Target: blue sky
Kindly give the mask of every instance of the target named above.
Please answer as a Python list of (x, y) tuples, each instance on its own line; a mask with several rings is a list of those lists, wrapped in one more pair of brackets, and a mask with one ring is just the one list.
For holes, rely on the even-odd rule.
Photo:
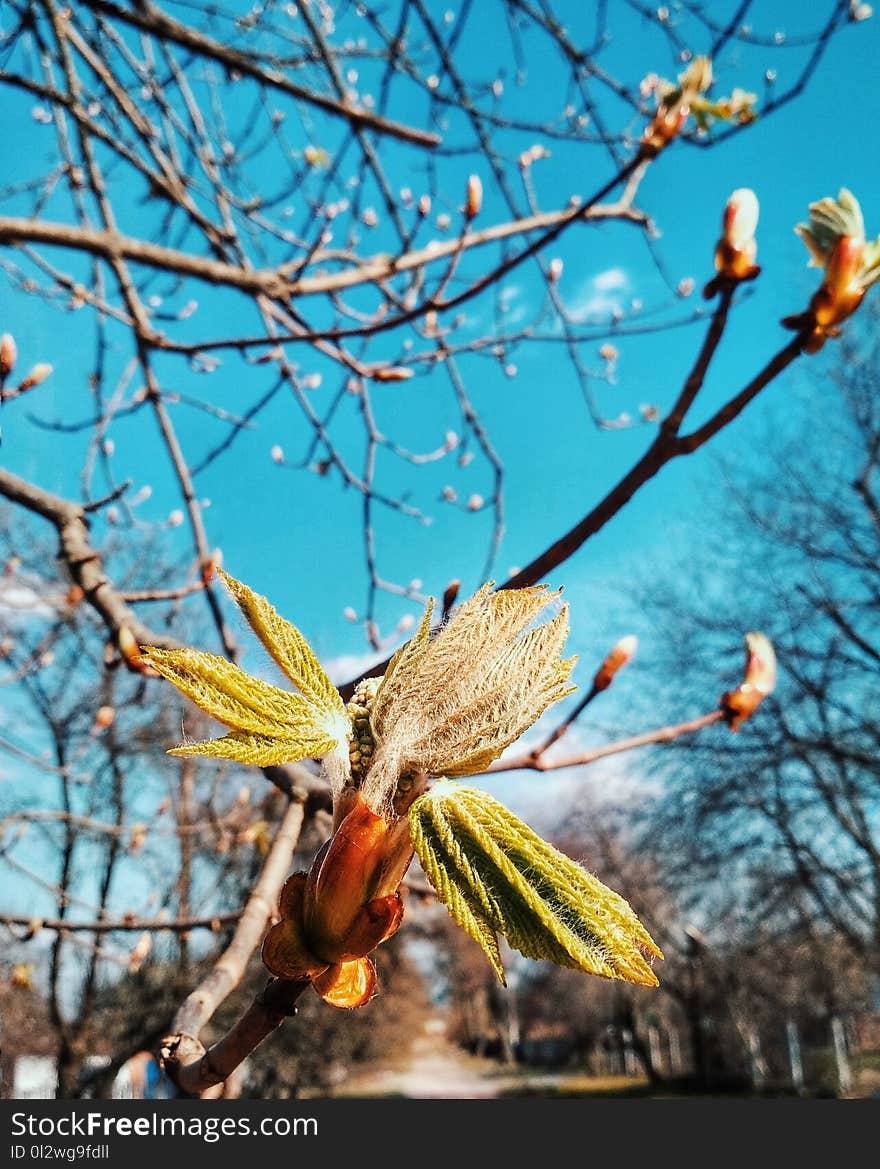
[[(876, 150), (878, 17), (849, 26), (835, 38), (803, 96), (711, 150), (676, 143), (650, 170), (637, 200), (659, 226), (656, 244), (672, 284), (692, 277), (698, 292), (678, 302), (663, 283), (638, 231), (622, 223), (569, 232), (547, 255), (565, 261), (558, 289), (569, 305), (598, 317), (641, 300), (646, 317), (660, 305), (674, 318), (693, 311), (710, 268), (723, 204), (734, 187), (752, 186), (762, 202), (758, 236), (762, 276), (735, 312), (694, 421), (742, 385), (789, 338), (778, 319), (805, 306), (818, 278), (793, 230), (812, 201), (848, 185), (862, 202), (869, 235), (880, 233), (880, 164)], [(222, 549), (226, 568), (265, 594), (307, 633), (325, 662), (359, 657), (368, 650), (361, 626), (346, 619), (346, 608), (363, 612), (365, 585), (360, 498), (335, 478), (277, 466), (269, 453), (277, 443), (292, 460), (309, 447), (301, 414), (280, 399), (197, 482), (211, 542)], [(501, 363), (480, 356), (461, 362), (469, 392), (504, 467), (505, 534), (493, 573), (500, 580), (569, 528), (637, 458), (651, 438), (650, 427), (596, 431), (560, 345), (524, 346)], [(582, 685), (611, 641), (627, 631), (627, 581), (689, 541), (698, 555), (713, 457), (708, 450), (663, 470), (607, 529), (554, 574), (572, 605), (572, 649), (582, 654)], [(17, 335), (22, 364), (51, 360), (56, 372), (40, 391), (5, 411), (2, 463), (54, 491), (76, 495), (86, 436), (46, 432), (27, 418), (85, 418), (91, 409), (86, 379), (93, 347), (82, 313), (64, 313), (2, 285), (2, 328)], [(389, 490), (412, 489), (412, 502), (434, 519), (428, 527), (396, 514), (382, 516), (380, 563), (382, 574), (437, 595), (456, 577), (467, 594), (480, 583), (492, 521), (488, 510), (470, 514), (442, 503), (442, 487), (453, 486), (461, 499), (492, 493), (491, 469), (479, 459), (462, 468), (455, 451), (405, 484), (399, 465), (385, 468)], [(593, 381), (606, 416), (637, 415), (641, 404), (670, 405), (694, 357), (705, 326), (697, 324), (647, 336), (613, 338), (619, 353), (613, 386)], [(460, 413), (447, 384), (438, 373), (373, 390), (378, 424), (405, 445), (427, 452), (442, 445), (449, 431), (460, 432)], [(515, 114), (551, 99), (558, 89), (554, 62), (533, 56), (525, 83), (517, 88), (490, 6), (477, 4), (460, 45), (461, 71), (470, 78), (501, 79)], [(161, 525), (180, 503), (150, 418), (112, 427), (117, 466), (152, 494), (138, 506), (138, 517)], [(588, 196), (611, 174), (606, 156), (551, 142), (551, 156), (534, 167), (541, 207), (562, 207), (570, 195)], [(631, 5), (620, 5), (623, 14), (604, 64), (633, 87), (650, 70), (671, 77), (679, 68)], [(217, 372), (206, 376), (169, 359), (158, 366), (169, 387), (196, 396), (204, 391), (229, 409), (242, 409), (266, 382), (261, 370), (226, 356)], [(771, 418), (784, 429), (792, 387), (834, 361), (831, 344), (819, 357), (803, 361), (712, 446), (720, 453), (748, 452)], [(32, 118), (33, 99), (7, 99), (0, 112), (8, 181), (38, 172), (51, 147), (51, 131)], [(729, 47), (716, 64), (719, 93), (740, 85), (765, 99), (764, 63), (771, 61), (779, 90), (791, 82), (805, 55), (796, 45), (768, 52)], [(830, 6), (772, 2), (756, 6), (755, 34), (771, 39), (817, 29)], [(239, 326), (236, 306), (199, 287), (199, 308), (188, 325), (191, 337), (219, 336)], [(224, 433), (201, 414), (177, 405), (173, 413), (186, 451), (195, 462)], [(396, 186), (418, 190), (425, 179), (421, 154), (383, 140), (380, 154)], [(535, 310), (535, 271), (523, 266), (511, 275), (500, 292), (509, 321)], [(454, 214), (474, 159), (449, 157), (441, 162), (448, 208)], [(419, 613), (419, 604), (388, 597), (380, 600), (381, 632), (392, 639), (398, 619)], [(151, 207), (122, 193), (123, 231), (149, 234)], [(322, 380), (309, 394), (318, 409), (340, 385), (339, 371), (304, 353)], [(588, 39), (593, 5), (564, 4), (575, 41)], [(481, 225), (510, 217), (487, 174)], [(490, 321), (494, 302), (487, 297), (467, 305), (468, 326), (477, 331)], [(398, 334), (381, 339), (374, 353), (390, 360), (407, 356)], [(167, 533), (170, 544), (185, 556), (189, 545), (185, 526)], [(340, 441), (358, 447), (357, 417), (339, 429)], [(365, 252), (382, 249), (383, 225), (362, 240)], [(25, 214), (25, 198), (7, 201), (2, 214)], [(161, 287), (167, 306), (178, 312), (184, 299)], [(598, 341), (586, 354), (592, 369), (602, 370)], [(122, 346), (112, 355), (118, 375), (129, 355)], [(475, 252), (462, 267), (473, 274), (485, 260)], [(511, 136), (510, 150), (527, 148), (533, 138)], [(689, 46), (703, 52), (709, 40), (697, 36)], [(62, 216), (61, 204), (50, 203), (45, 214)], [(736, 5), (717, 6), (723, 21)], [(450, 138), (461, 129), (451, 114)]]

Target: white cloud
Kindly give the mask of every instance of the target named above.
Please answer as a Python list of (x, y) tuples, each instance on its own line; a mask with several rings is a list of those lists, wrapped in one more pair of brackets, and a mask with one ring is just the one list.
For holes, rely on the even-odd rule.
[(342, 654), (321, 663), (330, 680), (336, 685), (339, 686), (362, 674), (367, 670), (385, 660), (387, 654), (383, 651), (360, 654)]
[(627, 287), (629, 282), (626, 272), (618, 267), (613, 267), (600, 273), (591, 280), (592, 287), (598, 292), (607, 292), (623, 290)]
[(568, 304), (569, 313), (575, 321), (603, 320), (624, 311), (629, 280), (626, 272), (618, 267), (612, 267), (597, 274), (582, 285)]
[(529, 310), (529, 306), (524, 296), (524, 290), (522, 286), (514, 283), (503, 286), (499, 293), (499, 298), (506, 328), (510, 328), (523, 322)]
[(38, 590), (35, 586), (20, 577), (13, 578), (0, 579), (0, 616), (28, 618), (35, 617), (46, 619), (52, 618), (55, 614), (55, 609)]

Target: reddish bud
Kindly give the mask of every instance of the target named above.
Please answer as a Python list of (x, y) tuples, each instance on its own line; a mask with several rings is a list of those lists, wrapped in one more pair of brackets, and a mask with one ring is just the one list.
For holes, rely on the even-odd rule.
[(751, 716), (766, 696), (772, 692), (776, 684), (776, 657), (772, 644), (766, 636), (759, 632), (750, 632), (745, 635), (746, 653), (746, 664), (743, 682), (736, 689), (722, 694), (719, 705), (725, 714), (728, 726), (735, 731)]
[(15, 365), (17, 357), (17, 347), (13, 336), (8, 333), (4, 333), (0, 338), (0, 380), (5, 379), (13, 369)]
[(48, 363), (39, 363), (34, 365), (21, 383), (18, 388), (19, 392), (23, 392), (37, 386), (46, 380), (52, 373), (54, 367)]
[(637, 648), (638, 640), (634, 635), (629, 635), (620, 639), (611, 649), (593, 679), (593, 690), (602, 691), (610, 686), (617, 672), (631, 660)]
[(97, 729), (107, 729), (113, 724), (115, 717), (115, 710), (113, 706), (109, 705), (102, 705), (96, 712), (94, 720), (94, 727)]
[(706, 300), (715, 295), (724, 282), (739, 282), (753, 279), (761, 272), (755, 262), (757, 246), (754, 235), (759, 216), (759, 204), (753, 190), (741, 187), (733, 192), (727, 202), (722, 218), (722, 235), (717, 244), (714, 259), (717, 276), (705, 286), (703, 293)]
[[(857, 281), (863, 262), (866, 241), (861, 237), (841, 236), (832, 251), (828, 261), (823, 285), (838, 312), (846, 306), (846, 311), (831, 321), (820, 320), (817, 312), (817, 323), (835, 323), (854, 310), (862, 293)], [(855, 303), (851, 303), (855, 296)]]
[(478, 215), (482, 207), (483, 191), (481, 180), (477, 175), (470, 175), (467, 184), (467, 192), (465, 208), (465, 214), (468, 219), (473, 219)]
[(397, 382), (408, 380), (414, 376), (414, 372), (411, 368), (397, 367), (381, 367), (371, 371), (370, 374), (373, 380), (381, 382)]

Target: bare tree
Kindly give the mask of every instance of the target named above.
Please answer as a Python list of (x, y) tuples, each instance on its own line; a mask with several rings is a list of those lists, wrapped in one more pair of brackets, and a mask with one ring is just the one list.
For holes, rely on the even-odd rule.
[(687, 692), (689, 674), (712, 668), (737, 622), (760, 622), (776, 646), (780, 672), (778, 687), (748, 735), (710, 744), (697, 738), (654, 762), (663, 779), (660, 798), (648, 809), (651, 839), (663, 841), (662, 851), (704, 923), (733, 917), (742, 940), (750, 931), (811, 929), (834, 938), (868, 970), (876, 971), (880, 949), (880, 875), (877, 826), (877, 680), (878, 516), (875, 491), (880, 425), (877, 409), (877, 350), (869, 317), (846, 343), (830, 381), (808, 380), (804, 392), (804, 427), (820, 414), (823, 419), (822, 451), (809, 449), (801, 432), (776, 456), (772, 476), (754, 466), (745, 483), (742, 466), (722, 468), (716, 482), (724, 534), (723, 548), (712, 531), (702, 533), (714, 563), (714, 575), (685, 597), (675, 585), (651, 588), (650, 611), (671, 653), (656, 657), (659, 673), (675, 672), (681, 694)]
[[(207, 1053), (198, 1036), (240, 982), (278, 907), (278, 894), (303, 835), (330, 806), (326, 784), (308, 763), (262, 763), (270, 794), (230, 805), (215, 771), (151, 767), (169, 783), (176, 864), (163, 895), (170, 917), (110, 918), (114, 877), (132, 833), (131, 762), (116, 712), (152, 711), (156, 671), (142, 647), (173, 652), (202, 635), (193, 615), (200, 601), (220, 654), (233, 661), (240, 652), (216, 582), (220, 562), (202, 486), (222, 466), (260, 454), (261, 474), (317, 476), (327, 490), (346, 490), (356, 512), (366, 585), (362, 613), (352, 612), (377, 656), (397, 644), (413, 617), (399, 608), (428, 600), (416, 567), (385, 569), (403, 532), (418, 562), (436, 504), (456, 520), (487, 513), (489, 540), (468, 561), (495, 575), (504, 527), (504, 467), (475, 391), (484, 375), (506, 385), (525, 354), (562, 350), (596, 429), (645, 428), (650, 438), (630, 469), (561, 537), (549, 534), (500, 588), (529, 586), (557, 571), (667, 465), (708, 445), (790, 366), (834, 337), (878, 272), (842, 191), (830, 235), (812, 236), (826, 273), (806, 311), (787, 319), (792, 338), (697, 424), (693, 411), (736, 310), (755, 279), (755, 209), (739, 190), (728, 203), (703, 304), (693, 308), (694, 281), (670, 277), (650, 209), (642, 204), (645, 178), (671, 150), (714, 148), (804, 94), (832, 38), (863, 18), (862, 6), (828, 0), (815, 25), (785, 44), (799, 62), (782, 88), (770, 63), (782, 43), (749, 23), (750, 2), (720, 21), (699, 6), (651, 11), (637, 3), (603, 4), (573, 33), (550, 5), (504, 0), (492, 9), (506, 36), (475, 76), (462, 49), (486, 15), (473, 4), (441, 16), (420, 0), (385, 9), (364, 5), (189, 5), (179, 17), (151, 2), (15, 0), (6, 7), (0, 76), (10, 109), (48, 143), (15, 159), (0, 218), (3, 272), (29, 313), (0, 343), (0, 393), (4, 427), (0, 495), (56, 530), (60, 574), (23, 582), (51, 612), (13, 635), (2, 682), (38, 711), (53, 754), (11, 736), (3, 750), (57, 779), (61, 872), (50, 884), (58, 911), (38, 928), (52, 934), (51, 996), (72, 1092), (82, 1019), (69, 1028), (60, 996), (64, 951), (80, 933), (91, 939), (80, 1003), (91, 1003), (107, 939), (138, 929), (135, 962), (159, 931), (176, 934), (184, 966), (192, 930), (231, 925), (224, 949), (179, 1006), (169, 1058), (182, 1090), (195, 1094), (222, 1080), (292, 1011), (306, 981), (276, 977)], [(656, 307), (634, 304), (593, 319), (562, 289), (565, 266), (601, 225), (645, 248), (657, 271)], [(606, 407), (621, 338), (687, 325), (699, 330), (691, 366), (665, 414), (649, 403), (636, 416)], [(587, 695), (532, 752), (496, 766), (549, 769), (693, 733), (716, 722), (736, 726), (767, 692), (749, 675), (702, 714), (584, 754), (549, 754), (632, 652), (620, 645), (597, 668)], [(258, 851), (237, 875), (245, 902), (197, 911), (193, 880), (206, 847), (223, 850), (241, 836)], [(658, 74), (617, 76), (607, 45), (636, 24), (654, 39)], [(77, 315), (84, 353), (34, 352), (33, 336), (48, 312)], [(74, 920), (84, 836), (103, 840), (103, 881)], [(23, 458), (27, 437), (43, 431), (71, 453), (63, 480)], [(757, 94), (744, 91), (717, 64), (735, 44), (764, 79)], [(409, 427), (400, 409), (423, 384), (437, 397), (429, 426)], [(69, 387), (61, 417), (34, 414), (51, 376)], [(101, 780), (85, 814), (75, 810), (74, 786), (84, 761)], [(134, 490), (144, 459), (163, 471), (150, 518), (151, 483)], [(461, 492), (448, 481), (450, 462), (490, 486)], [(585, 159), (586, 191), (568, 189), (570, 159)], [(462, 588), (453, 571), (445, 579), (444, 618)], [(169, 559), (153, 552), (187, 533), (185, 552)], [(7, 928), (38, 932), (25, 914), (5, 914)], [(136, 573), (125, 573), (114, 555), (117, 537)], [(526, 282), (525, 304), (514, 304), (513, 273)], [(7, 576), (22, 585), (17, 541)], [(258, 424), (281, 440), (255, 448)], [(552, 86), (533, 84), (539, 58)], [(361, 677), (339, 688), (350, 700)]]

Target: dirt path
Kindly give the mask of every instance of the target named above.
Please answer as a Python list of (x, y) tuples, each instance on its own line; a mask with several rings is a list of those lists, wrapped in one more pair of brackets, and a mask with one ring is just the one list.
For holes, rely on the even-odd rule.
[(441, 1035), (426, 1033), (416, 1039), (407, 1060), (399, 1065), (390, 1065), (355, 1074), (336, 1089), (335, 1096), (401, 1096), (426, 1099), (469, 1099), (492, 1098), (514, 1078), (495, 1062), (469, 1055), (453, 1046)]

